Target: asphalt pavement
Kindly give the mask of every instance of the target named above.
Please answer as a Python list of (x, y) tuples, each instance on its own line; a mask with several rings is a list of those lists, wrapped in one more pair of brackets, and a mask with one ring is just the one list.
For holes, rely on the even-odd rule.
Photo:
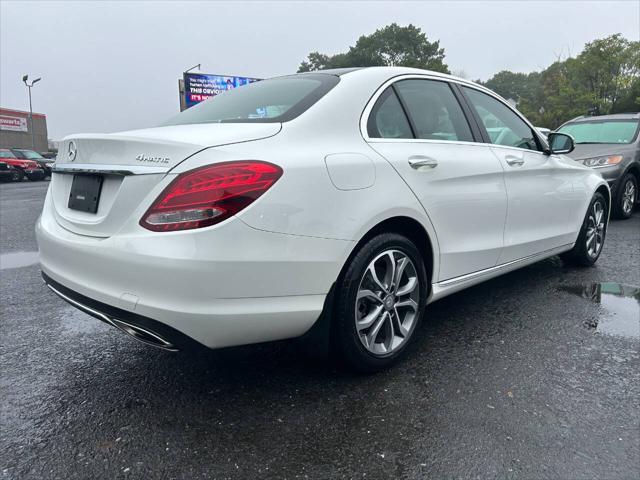
[(453, 295), (428, 307), (427, 320), (404, 363), (373, 376), (355, 376), (327, 363), (311, 363), (289, 342), (196, 353), (166, 353), (143, 345), (69, 306), (44, 288), (36, 263), (34, 227), (49, 182), (0, 184), (0, 273), (1, 277), (0, 364), (0, 479), (222, 478), (437, 478), (628, 479), (640, 477), (640, 295), (632, 287), (640, 287), (640, 211), (631, 220), (611, 222), (603, 253), (595, 268), (567, 268), (557, 256)]

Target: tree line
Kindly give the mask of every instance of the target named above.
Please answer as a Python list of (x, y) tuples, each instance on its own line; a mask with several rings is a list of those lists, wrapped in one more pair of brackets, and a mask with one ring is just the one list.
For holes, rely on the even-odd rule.
[[(555, 61), (544, 70), (525, 73), (503, 70), (484, 82), (476, 81), (504, 97), (515, 101), (518, 109), (537, 126), (555, 128), (564, 122), (577, 116), (640, 111), (640, 41), (630, 41), (618, 33), (586, 44), (583, 50), (577, 56)], [(450, 74), (449, 66), (445, 62), (445, 52), (439, 41), (430, 41), (420, 28), (413, 25), (401, 26), (394, 23), (380, 29), (369, 35), (363, 35), (346, 52), (332, 55), (312, 51), (300, 65), (298, 71), (302, 72), (333, 68), (377, 66), (401, 66), (421, 68)]]

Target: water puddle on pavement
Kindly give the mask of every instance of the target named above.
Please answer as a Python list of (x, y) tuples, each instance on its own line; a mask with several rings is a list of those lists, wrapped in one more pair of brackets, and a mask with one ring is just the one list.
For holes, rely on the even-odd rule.
[(38, 257), (39, 253), (37, 251), (33, 252), (18, 252), (2, 254), (0, 256), (0, 270), (19, 268), (36, 264), (38, 261)]
[(601, 315), (593, 322), (587, 323), (588, 327), (594, 329), (598, 332), (606, 334), (634, 338), (640, 338), (640, 288), (613, 282), (600, 282), (574, 286), (562, 286), (560, 290), (575, 294), (591, 301), (601, 306)]

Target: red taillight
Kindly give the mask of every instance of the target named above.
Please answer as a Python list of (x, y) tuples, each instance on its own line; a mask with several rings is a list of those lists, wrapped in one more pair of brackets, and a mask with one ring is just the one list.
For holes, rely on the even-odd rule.
[(172, 231), (199, 228), (216, 224), (241, 211), (268, 190), (282, 176), (282, 169), (275, 165), (260, 161), (233, 161), (206, 166), (183, 173), (169, 184), (141, 219), (140, 225), (152, 231)]

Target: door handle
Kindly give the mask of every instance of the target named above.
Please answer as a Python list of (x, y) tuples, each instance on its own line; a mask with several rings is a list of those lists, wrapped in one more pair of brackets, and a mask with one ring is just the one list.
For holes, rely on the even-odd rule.
[(437, 160), (429, 157), (418, 155), (410, 156), (408, 160), (409, 165), (414, 169), (419, 170), (424, 170), (428, 168), (431, 169), (435, 168), (438, 164)]
[(508, 154), (505, 158), (506, 163), (511, 166), (520, 166), (524, 164), (525, 162), (523, 158), (515, 156), (509, 155)]

